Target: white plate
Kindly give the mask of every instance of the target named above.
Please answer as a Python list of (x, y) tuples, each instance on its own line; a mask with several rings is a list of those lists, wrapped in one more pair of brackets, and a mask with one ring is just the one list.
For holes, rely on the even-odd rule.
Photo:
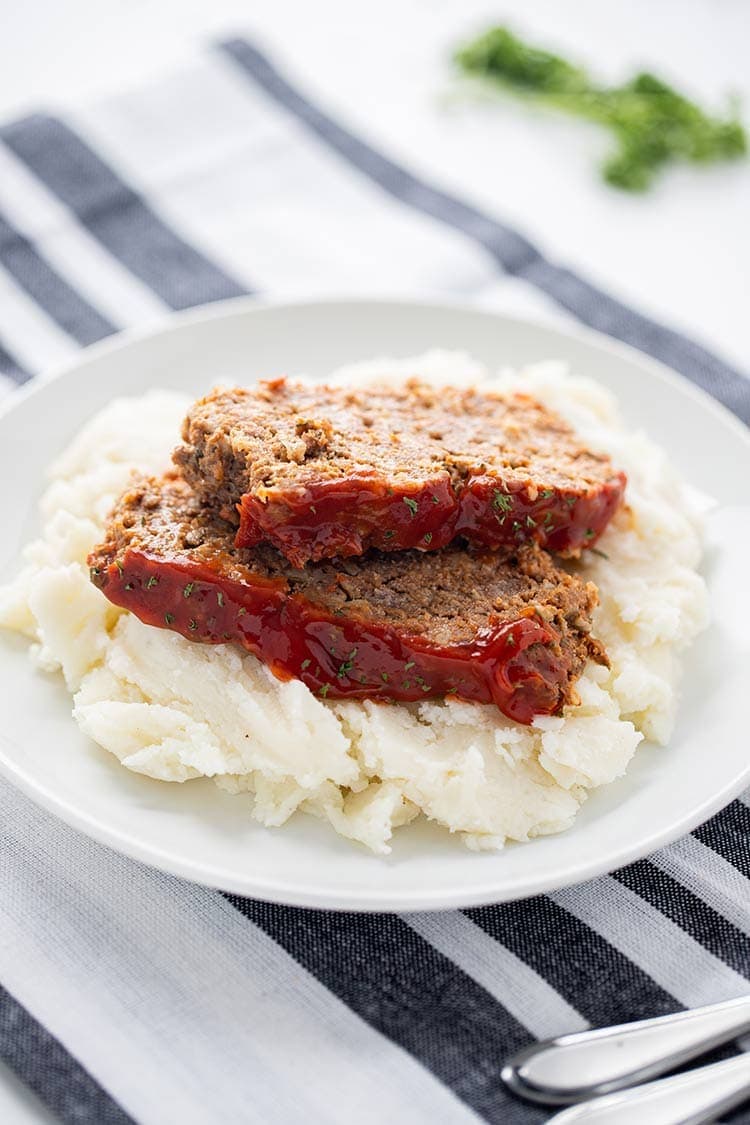
[(196, 881), (230, 891), (290, 904), (347, 909), (420, 910), (500, 901), (538, 893), (586, 879), (641, 856), (684, 833), (718, 810), (750, 781), (746, 728), (749, 659), (746, 550), (749, 523), (750, 441), (742, 425), (682, 379), (631, 350), (591, 333), (566, 334), (557, 329), (457, 306), (348, 301), (262, 307), (245, 299), (174, 316), (162, 330), (142, 336), (127, 335), (90, 349), (53, 379), (16, 397), (0, 418), (0, 477), (2, 481), (0, 570), (4, 578), (13, 572), (21, 547), (36, 531), (35, 503), (42, 489), (45, 465), (72, 437), (82, 422), (115, 396), (161, 385), (197, 395), (219, 378), (245, 382), (286, 371), (322, 375), (343, 363), (381, 355), (405, 356), (436, 347), (465, 349), (492, 367), (561, 357), (580, 373), (599, 379), (618, 395), (630, 425), (646, 427), (688, 478), (719, 499), (706, 562), (715, 622), (687, 655), (684, 696), (675, 733), (669, 748), (641, 748), (625, 778), (591, 796), (571, 831), (496, 853), (473, 854), (442, 830), (424, 823), (399, 830), (391, 857), (380, 859), (337, 837), (322, 823), (300, 814), (281, 830), (266, 830), (250, 819), (246, 798), (227, 796), (206, 780), (178, 786), (135, 776), (81, 735), (70, 716), (70, 700), (59, 678), (33, 671), (20, 638), (3, 636), (0, 642), (0, 681), (3, 697), (0, 770), (38, 803), (81, 831), (139, 860)]

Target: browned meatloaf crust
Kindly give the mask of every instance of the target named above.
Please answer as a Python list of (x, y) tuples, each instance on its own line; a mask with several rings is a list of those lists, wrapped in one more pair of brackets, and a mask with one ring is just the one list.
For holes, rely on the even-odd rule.
[(459, 536), (482, 546), (497, 547), (533, 540), (556, 552), (573, 555), (595, 543), (622, 499), (626, 480), (605, 455), (588, 450), (564, 421), (527, 395), (437, 386), (410, 379), (402, 387), (356, 389), (277, 380), (246, 388), (217, 390), (195, 403), (183, 424), (183, 442), (173, 459), (192, 486), (227, 519), (239, 525), (237, 544), (246, 547), (264, 541), (275, 545), (295, 565), (322, 558), (359, 555), (373, 547), (386, 551), (440, 549)]
[(591, 611), (597, 600), (595, 587), (563, 572), (533, 543), (502, 553), (479, 553), (450, 547), (439, 553), (405, 552), (322, 562), (297, 570), (268, 544), (246, 549), (234, 546), (234, 529), (201, 503), (189, 486), (173, 473), (164, 478), (139, 480), (120, 500), (109, 522), (106, 541), (89, 556), (92, 580), (113, 603), (128, 608), (148, 624), (174, 629), (190, 640), (208, 643), (237, 642), (255, 654), (282, 678), (298, 678), (323, 697), (411, 700), (454, 694), (465, 699), (495, 703), (509, 717), (528, 724), (536, 714), (559, 713), (564, 704), (576, 700), (574, 685), (588, 659), (607, 662), (601, 645), (591, 637)]

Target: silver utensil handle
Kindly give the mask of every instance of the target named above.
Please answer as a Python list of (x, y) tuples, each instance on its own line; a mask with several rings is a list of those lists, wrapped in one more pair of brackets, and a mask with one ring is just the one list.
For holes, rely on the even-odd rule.
[(641, 1121), (650, 1125), (698, 1125), (716, 1120), (718, 1116), (739, 1105), (750, 1096), (750, 1055), (744, 1055), (585, 1102), (561, 1111), (551, 1118), (548, 1125), (629, 1125)]
[(565, 1105), (641, 1083), (675, 1068), (712, 1048), (736, 1038), (750, 1029), (750, 996), (719, 1004), (609, 1028), (578, 1033), (537, 1044), (516, 1055), (503, 1069), (502, 1077), (514, 1092), (527, 1099), (545, 1104)]

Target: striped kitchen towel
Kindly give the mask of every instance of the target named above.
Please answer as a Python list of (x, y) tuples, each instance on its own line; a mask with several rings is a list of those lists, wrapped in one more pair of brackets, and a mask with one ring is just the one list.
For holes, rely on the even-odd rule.
[[(542, 1122), (546, 1113), (511, 1100), (499, 1079), (502, 1060), (532, 1039), (737, 996), (747, 991), (750, 964), (750, 799), (746, 796), (680, 841), (607, 877), (525, 902), (437, 914), (359, 916), (280, 907), (196, 887), (123, 858), (55, 822), (3, 781), (0, 797), (0, 1055), (62, 1122), (206, 1125), (211, 1123), (382, 1122)], [(542, 252), (502, 220), (422, 179), (327, 114), (247, 40), (221, 43), (190, 67), (141, 89), (59, 117), (40, 115), (0, 126), (0, 379), (8, 389), (120, 328), (146, 323), (169, 310), (252, 292), (289, 296), (325, 292), (437, 293), (476, 297), (490, 306), (577, 319), (663, 360), (749, 421), (750, 382), (700, 345), (626, 306)]]

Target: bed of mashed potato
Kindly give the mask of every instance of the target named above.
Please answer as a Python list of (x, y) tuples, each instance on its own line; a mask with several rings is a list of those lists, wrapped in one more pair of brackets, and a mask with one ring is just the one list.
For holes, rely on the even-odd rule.
[[(393, 830), (422, 814), (460, 836), (471, 849), (493, 848), (568, 828), (589, 791), (622, 775), (642, 739), (666, 743), (673, 726), (682, 651), (707, 622), (707, 594), (697, 569), (702, 549), (698, 505), (653, 441), (622, 429), (612, 397), (594, 382), (567, 374), (559, 363), (492, 377), (494, 385), (521, 384), (570, 420), (589, 443), (608, 452), (629, 477), (627, 504), (600, 540), (601, 553), (587, 552), (579, 569), (599, 586), (601, 602), (593, 623), (611, 658), (611, 669), (590, 664), (579, 683), (580, 705), (526, 727), (505, 719), (495, 707), (450, 700), (397, 705), (319, 700), (300, 682), (280, 682), (255, 658), (230, 645), (202, 646), (169, 631), (150, 627), (109, 603), (89, 582), (86, 554), (100, 538), (108, 510), (134, 469), (158, 472), (165, 469), (189, 400), (173, 393), (154, 391), (142, 397), (116, 400), (89, 422), (50, 470), (50, 485), (41, 503), (42, 535), (25, 550), (25, 564), (17, 579), (0, 589), (0, 625), (30, 637), (32, 658), (45, 672), (61, 672), (73, 697), (73, 717), (82, 730), (129, 769), (166, 782), (185, 782), (205, 775), (230, 792), (252, 792), (254, 816), (265, 826), (281, 826), (297, 809), (326, 819), (335, 831), (381, 854), (389, 852)], [(357, 381), (398, 379), (411, 373), (444, 381), (480, 381), (491, 377), (474, 362), (459, 354), (431, 353), (416, 359), (360, 364), (332, 377)]]

